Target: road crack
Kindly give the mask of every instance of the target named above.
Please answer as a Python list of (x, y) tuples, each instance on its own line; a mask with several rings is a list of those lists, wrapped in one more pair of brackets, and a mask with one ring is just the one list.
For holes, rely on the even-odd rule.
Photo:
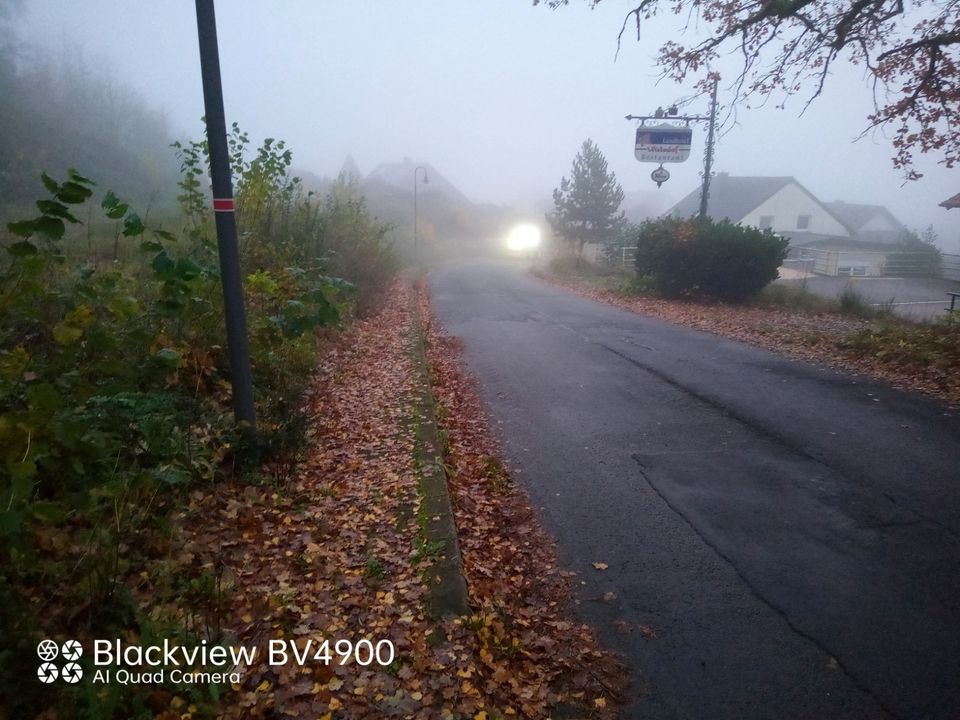
[[(825, 463), (823, 459), (785, 437), (773, 431), (749, 417), (732, 409), (726, 405), (707, 395), (691, 388), (662, 371), (644, 364), (613, 347), (600, 342), (596, 344), (620, 358), (661, 380), (680, 392), (691, 397), (733, 420), (745, 426), (758, 435), (772, 442), (793, 454), (798, 455), (814, 463), (851, 487), (864, 487), (861, 483), (857, 483), (845, 473)], [(898, 500), (888, 492), (882, 490), (880, 494), (898, 508), (939, 529), (956, 542), (960, 542), (960, 535), (947, 525), (922, 513)]]
[(630, 455), (637, 464), (641, 475), (646, 483), (668, 508), (684, 522), (716, 556), (729, 566), (753, 596), (778, 615), (794, 633), (813, 645), (835, 663), (837, 667), (854, 686), (873, 700), (882, 711), (895, 720), (906, 720), (905, 716), (899, 715), (887, 706), (880, 697), (851, 670), (834, 651), (816, 637), (794, 623), (786, 611), (761, 593), (758, 587), (750, 580), (733, 559), (722, 551), (719, 546), (710, 540), (685, 513), (666, 496), (652, 479), (651, 475), (637, 454)]

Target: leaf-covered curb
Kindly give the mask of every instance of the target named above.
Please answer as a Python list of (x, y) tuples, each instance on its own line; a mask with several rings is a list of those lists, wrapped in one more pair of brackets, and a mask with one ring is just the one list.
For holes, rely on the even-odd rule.
[(430, 611), (435, 617), (462, 616), (469, 614), (467, 589), (464, 577), (456, 524), (450, 500), (447, 473), (436, 418), (436, 404), (432, 394), (428, 364), (425, 353), (425, 339), (417, 308), (412, 306), (411, 350), (416, 378), (414, 416), (416, 427), (415, 461), (418, 474), (422, 506), (418, 515), (424, 548), (436, 555), (425, 575), (430, 589)]
[[(189, 510), (176, 518), (185, 543), (176, 553), (181, 565), (205, 568), (216, 577), (222, 599), (220, 624), (231, 644), (257, 645), (264, 652), (270, 639), (287, 639), (304, 648), (307, 639), (391, 640), (397, 657), (388, 667), (310, 663), (241, 668), (242, 680), (220, 702), (223, 718), (375, 718), (472, 719), (560, 717), (556, 708), (578, 707), (575, 717), (612, 717), (622, 674), (614, 661), (597, 648), (591, 632), (566, 616), (566, 580), (553, 564), (549, 542), (536, 528), (531, 510), (517, 490), (499, 487), (502, 478), (489, 475), (493, 465), (474, 464), (474, 458), (489, 457), (481, 415), (475, 414), (454, 357), (443, 357), (444, 349), (432, 341), (428, 352), (448, 440), (456, 510), (474, 613), (467, 618), (435, 618), (430, 611), (425, 581), (435, 557), (422, 538), (418, 519), (423, 511), (415, 457), (417, 375), (409, 348), (414, 319), (409, 285), (396, 283), (377, 316), (355, 322), (325, 353), (306, 401), (313, 419), (308, 453), (284, 482), (223, 483), (213, 492), (194, 492)], [(161, 711), (191, 718), (190, 698), (158, 697)]]
[(441, 432), (447, 437), (445, 457), (450, 466), (450, 489), (459, 532), (465, 572), (475, 615), (465, 621), (474, 633), (480, 660), (476, 672), (513, 713), (526, 717), (613, 717), (624, 701), (628, 675), (616, 657), (600, 648), (592, 628), (577, 622), (572, 613), (570, 578), (576, 574), (557, 567), (553, 541), (542, 529), (523, 490), (513, 482), (501, 459), (476, 388), (462, 367), (459, 341), (444, 334), (432, 317), (427, 290), (421, 284), (419, 297), (420, 313), (426, 331), (428, 359), (431, 367), (433, 391), (438, 403)]

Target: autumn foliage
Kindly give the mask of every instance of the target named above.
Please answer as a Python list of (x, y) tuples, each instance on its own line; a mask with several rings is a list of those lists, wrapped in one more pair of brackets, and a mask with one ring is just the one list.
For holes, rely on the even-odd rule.
[[(922, 176), (913, 168), (914, 152), (932, 152), (948, 169), (960, 161), (960, 29), (960, 10), (955, 3), (904, 3), (899, 0), (870, 0), (838, 3), (831, 0), (757, 0), (749, 3), (730, 0), (643, 0), (626, 14), (619, 39), (632, 25), (638, 41), (644, 39), (645, 23), (656, 16), (672, 13), (682, 18), (685, 32), (697, 28), (703, 35), (691, 42), (669, 39), (660, 46), (656, 61), (664, 76), (679, 81), (696, 79), (701, 92), (708, 92), (713, 64), (732, 53), (742, 62), (737, 77), (730, 79), (731, 107), (756, 99), (759, 105), (771, 98), (782, 107), (791, 96), (800, 95), (808, 104), (820, 95), (836, 63), (861, 66), (874, 94), (874, 111), (867, 117), (867, 127), (892, 130), (893, 162), (910, 180)], [(569, 0), (542, 0), (551, 7), (569, 4)]]
[[(550, 541), (538, 528), (530, 506), (497, 459), (477, 397), (458, 364), (455, 342), (439, 333), (429, 320), (425, 295), (415, 305), (409, 285), (395, 285), (382, 312), (357, 324), (324, 354), (305, 404), (314, 420), (309, 433), (312, 447), (284, 485), (221, 484), (215, 493), (195, 493), (190, 508), (177, 518), (185, 536), (180, 561), (187, 566), (222, 568), (224, 631), (244, 643), (264, 646), (270, 639), (287, 638), (300, 644), (323, 637), (389, 639), (396, 647), (396, 661), (387, 667), (360, 667), (356, 663), (247, 669), (243, 683), (225, 698), (222, 709), (227, 717), (376, 718), (547, 718), (562, 706), (576, 710), (576, 717), (612, 717), (625, 676), (616, 661), (599, 649), (591, 631), (568, 616), (567, 578), (555, 565)], [(419, 519), (422, 500), (414, 454), (416, 378), (412, 355), (413, 312), (422, 312), (429, 331), (429, 356), (447, 444), (447, 461), (472, 610), (465, 618), (436, 618), (429, 614), (424, 580), (433, 558)], [(163, 695), (165, 712), (174, 709), (176, 695)]]
[[(202, 186), (203, 146), (184, 160), (184, 227), (172, 232), (152, 225), (114, 192), (102, 193), (99, 211), (82, 207), (99, 192), (93, 181), (72, 170), (63, 182), (42, 175), (46, 196), (36, 202), (36, 215), (8, 225), (0, 254), (0, 495), (0, 633), (10, 641), (0, 656), (0, 707), (22, 718), (59, 705), (59, 717), (130, 717), (139, 695), (133, 687), (84, 696), (82, 686), (50, 688), (36, 684), (22, 690), (22, 664), (43, 637), (176, 636), (193, 643), (219, 636), (221, 589), (214, 566), (180, 566), (170, 553), (177, 540), (169, 519), (193, 489), (205, 490), (228, 477), (255, 475), (260, 459), (272, 459), (274, 477), (283, 478), (302, 438), (307, 418), (296, 409), (326, 332), (381, 290), (365, 282), (388, 275), (393, 268), (379, 228), (356, 201), (350, 220), (335, 224), (341, 202), (334, 197), (320, 203), (283, 183), (289, 156), (269, 144), (257, 157), (274, 164), (268, 178), (245, 196), (274, 220), (243, 225), (243, 240), (261, 262), (246, 278), (248, 324), (259, 424), (253, 437), (233, 426), (220, 279), (208, 200)], [(332, 274), (337, 239), (326, 231), (346, 225), (363, 234), (371, 271), (362, 277), (367, 292)], [(116, 226), (114, 261), (80, 261), (75, 227), (96, 211)], [(238, 174), (260, 173), (237, 146)]]

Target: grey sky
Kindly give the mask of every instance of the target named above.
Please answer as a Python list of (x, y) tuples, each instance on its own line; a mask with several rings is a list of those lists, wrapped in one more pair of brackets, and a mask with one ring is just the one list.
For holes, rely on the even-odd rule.
[[(615, 63), (616, 36), (630, 2), (606, 0), (594, 11), (579, 2), (559, 11), (532, 7), (527, 0), (438, 0), (339, 2), (220, 0), (217, 7), (227, 120), (237, 120), (256, 140), (269, 135), (288, 140), (298, 166), (322, 175), (336, 173), (348, 152), (366, 173), (380, 163), (410, 157), (431, 163), (473, 200), (525, 205), (546, 203), (585, 137), (592, 137), (602, 149), (632, 203), (643, 202), (658, 213), (698, 185), (705, 129), (697, 129), (691, 159), (667, 166), (673, 177), (658, 191), (648, 176), (655, 167), (633, 159), (633, 126), (623, 115), (647, 113), (690, 93), (692, 87), (657, 81), (652, 57), (663, 39), (677, 36), (676, 22), (670, 17), (645, 27), (640, 44), (630, 36)], [(892, 168), (890, 143), (878, 133), (855, 142), (872, 104), (861, 70), (839, 66), (824, 95), (800, 118), (806, 96), (791, 98), (785, 110), (740, 108), (737, 123), (720, 141), (715, 168), (739, 175), (793, 175), (822, 200), (885, 204), (908, 226), (919, 230), (933, 223), (946, 249), (960, 251), (960, 211), (939, 209), (937, 203), (960, 190), (955, 173), (922, 156), (918, 165), (927, 177), (904, 186), (901, 174)], [(108, 62), (115, 76), (138, 88), (149, 102), (165, 110), (177, 135), (200, 137), (202, 103), (193, 1), (27, 0), (21, 24), (25, 36), (61, 52), (73, 42), (82, 45), (88, 63)], [(727, 83), (735, 77), (733, 63), (721, 68)], [(706, 99), (693, 102), (690, 111), (705, 112)]]

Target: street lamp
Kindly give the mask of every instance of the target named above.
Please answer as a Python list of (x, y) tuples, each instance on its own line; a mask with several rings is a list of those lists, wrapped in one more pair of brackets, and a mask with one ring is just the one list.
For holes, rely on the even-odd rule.
[(422, 183), (428, 184), (428, 175), (425, 167), (421, 166), (417, 166), (414, 171), (413, 178), (414, 186), (414, 223), (413, 244), (415, 264), (419, 261), (418, 250), (418, 223), (417, 200), (418, 195), (417, 172), (422, 170), (423, 174)]

